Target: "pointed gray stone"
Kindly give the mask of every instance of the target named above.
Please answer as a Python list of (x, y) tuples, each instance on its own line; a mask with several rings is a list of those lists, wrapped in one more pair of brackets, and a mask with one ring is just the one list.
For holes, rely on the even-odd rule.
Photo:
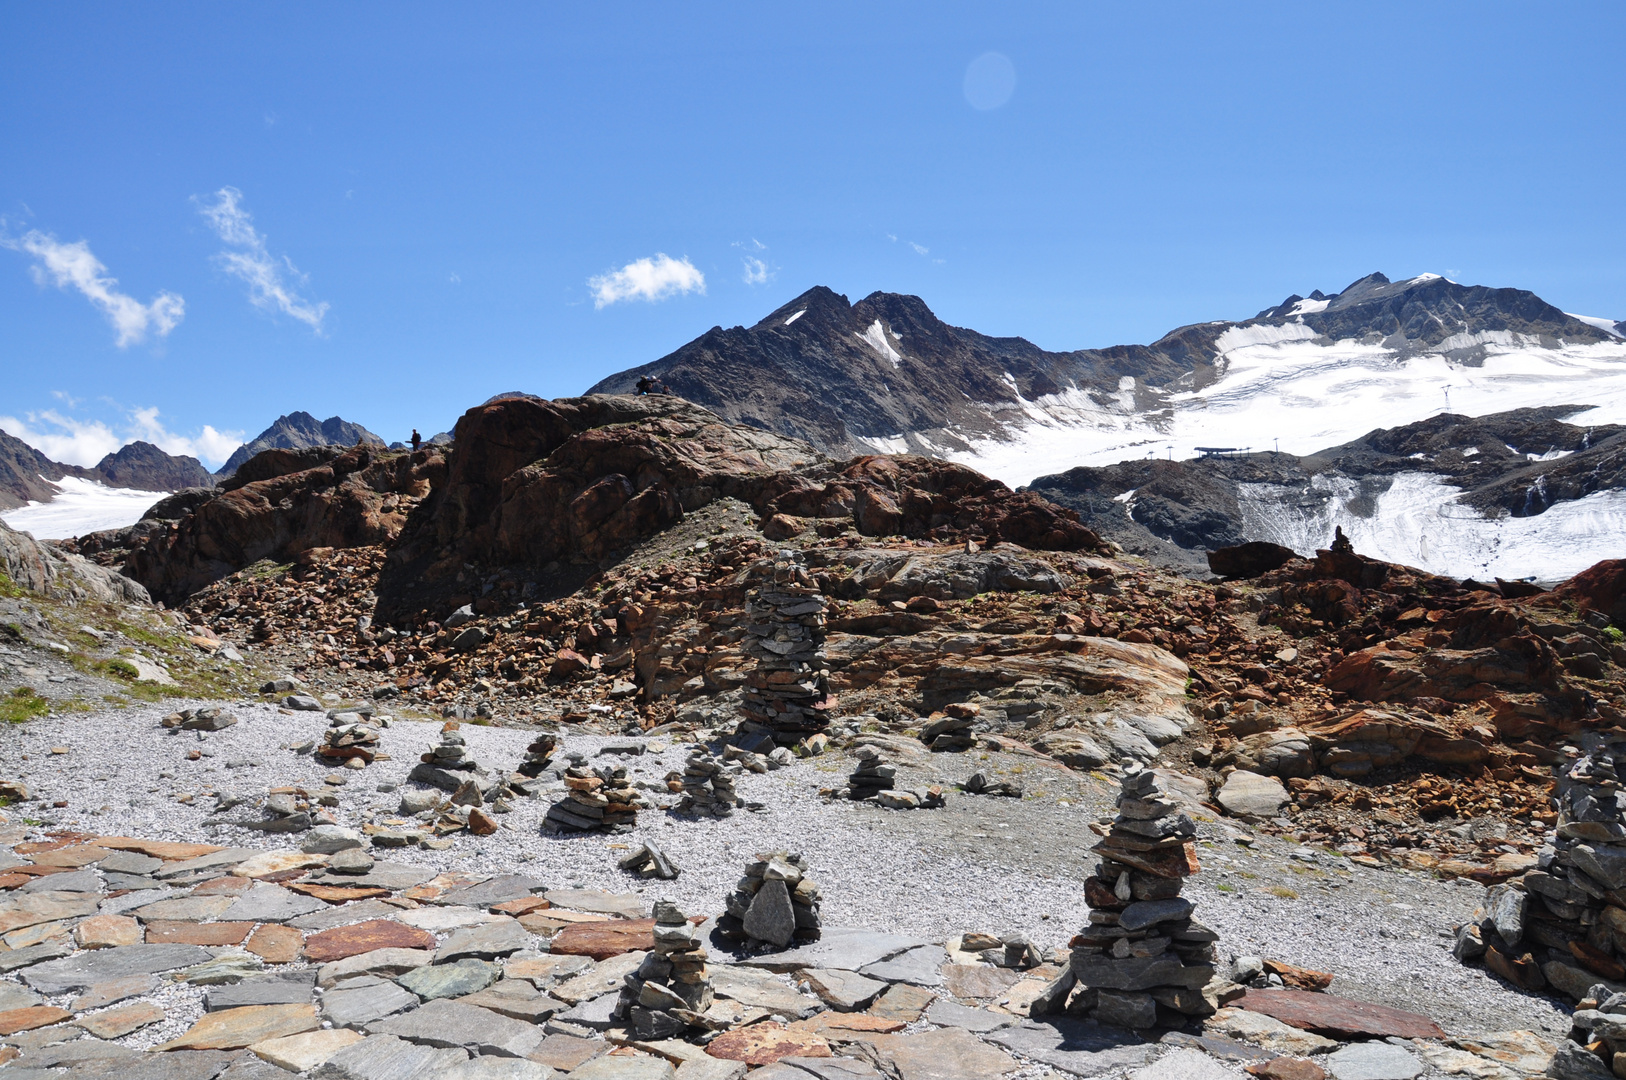
[(752, 899), (744, 919), (744, 931), (749, 937), (783, 948), (791, 943), (795, 930), (795, 915), (786, 884), (781, 880), (765, 881)]

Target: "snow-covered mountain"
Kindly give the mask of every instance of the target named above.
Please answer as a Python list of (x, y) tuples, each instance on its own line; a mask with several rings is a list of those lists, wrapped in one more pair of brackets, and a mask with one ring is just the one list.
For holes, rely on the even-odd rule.
[[(1018, 338), (995, 338), (942, 323), (919, 298), (878, 292), (854, 304), (824, 287), (810, 290), (751, 327), (716, 328), (666, 357), (601, 381), (589, 392), (629, 392), (644, 375), (732, 419), (807, 439), (831, 453), (912, 452), (958, 461), (1018, 487), (1043, 476), (1046, 495), (1069, 470), (1156, 459), (1179, 462), (1214, 449), (1279, 452), (1309, 461), (1308, 469), (1231, 491), (1231, 528), (1178, 539), (1179, 528), (1134, 519), (1148, 551), (1191, 566), (1195, 550), (1219, 539), (1273, 539), (1306, 552), (1327, 543), (1339, 523), (1373, 554), (1461, 576), (1555, 577), (1572, 562), (1612, 551), (1626, 512), (1620, 482), (1565, 484), (1522, 454), (1503, 471), (1536, 494), (1524, 505), (1461, 502), (1463, 477), (1418, 466), (1367, 477), (1347, 454), (1338, 468), (1319, 464), (1323, 450), (1440, 416), (1469, 417), (1559, 406), (1582, 440), (1585, 428), (1626, 422), (1626, 321), (1568, 314), (1526, 290), (1463, 285), (1431, 273), (1397, 282), (1374, 273), (1333, 294), (1294, 295), (1248, 319), (1184, 325), (1153, 343), (1055, 353)], [(1114, 490), (1119, 514), (1136, 506), (1124, 482)]]

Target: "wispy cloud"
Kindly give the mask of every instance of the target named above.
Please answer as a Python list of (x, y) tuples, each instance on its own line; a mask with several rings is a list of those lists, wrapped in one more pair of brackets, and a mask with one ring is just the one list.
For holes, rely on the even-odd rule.
[(638, 259), (617, 270), (590, 278), (588, 282), (597, 309), (625, 300), (639, 299), (652, 302), (691, 292), (705, 293), (705, 275), (686, 258), (673, 259), (662, 252), (654, 256)]
[(252, 303), (263, 310), (283, 313), (305, 323), (320, 336), (329, 304), (305, 299), (297, 292), (308, 280), (286, 256), (276, 257), (269, 252), (265, 237), (254, 228), (252, 216), (241, 206), (243, 195), (237, 188), (224, 187), (215, 193), (213, 203), (198, 202), (200, 211), (223, 242), (233, 249), (220, 252), (214, 257), (217, 265), (249, 286), (249, 297)]
[(66, 244), (50, 234), (33, 229), (19, 237), (12, 237), (4, 231), (4, 223), (0, 221), (0, 246), (30, 255), (36, 260), (30, 271), (37, 283), (76, 289), (107, 317), (117, 333), (116, 343), (119, 348), (143, 341), (149, 333), (162, 339), (183, 320), (185, 309), (184, 299), (178, 294), (162, 291), (147, 305), (119, 291), (117, 279), (108, 275), (106, 266), (94, 256), (85, 240)]
[(752, 286), (766, 284), (776, 277), (778, 268), (771, 265), (759, 253), (768, 251), (768, 245), (752, 237), (749, 241), (734, 241), (731, 246), (750, 253), (742, 256), (742, 282)]
[[(930, 258), (930, 248), (910, 240), (901, 241), (917, 254), (925, 258)], [(891, 242), (896, 243), (900, 240), (898, 235), (886, 232), (885, 237)], [(941, 264), (946, 261), (941, 258), (930, 259), (935, 264)]]
[[(34, 447), (56, 461), (88, 467), (95, 465), (105, 456), (138, 439), (152, 443), (171, 454), (193, 456), (213, 467), (221, 465), (244, 440), (242, 431), (222, 431), (205, 424), (197, 434), (189, 437), (170, 431), (162, 421), (157, 407), (122, 409), (125, 417), (115, 426), (101, 420), (87, 420), (52, 409), (26, 412), (22, 418), (0, 414), (0, 429)], [(72, 408), (78, 401), (61, 392), (57, 395)]]

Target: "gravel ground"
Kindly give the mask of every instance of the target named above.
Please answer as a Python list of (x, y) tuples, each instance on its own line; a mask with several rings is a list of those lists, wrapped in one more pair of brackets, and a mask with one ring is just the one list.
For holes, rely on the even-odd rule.
[[(1115, 784), (1031, 759), (1002, 754), (926, 755), (899, 770), (902, 785), (959, 780), (978, 767), (1024, 783), (1029, 796), (1021, 800), (951, 794), (946, 810), (901, 812), (823, 799), (817, 790), (838, 784), (852, 760), (835, 754), (738, 780), (741, 797), (768, 804), (765, 811), (697, 821), (650, 809), (632, 834), (555, 837), (540, 831), (550, 797), (518, 800), (493, 837), (458, 834), (449, 850), (383, 851), (383, 857), (473, 873), (521, 871), (560, 886), (584, 886), (670, 897), (691, 911), (718, 910), (746, 860), (778, 846), (804, 852), (823, 891), (825, 923), (883, 928), (937, 942), (964, 931), (1025, 932), (1045, 950), (1063, 945), (1086, 919), (1079, 883), (1092, 863), (1090, 822), (1109, 812)], [(1561, 1036), (1568, 1028), (1567, 1011), (1555, 1001), (1519, 992), (1450, 958), (1448, 932), (1478, 905), (1484, 889), (1397, 871), (1364, 869), (1335, 856), (1245, 832), (1224, 821), (1201, 821), (1203, 872), (1187, 886), (1202, 919), (1220, 931), (1222, 948), (1337, 973), (1336, 992), (1428, 1013), (1455, 1035), (1525, 1027)], [(67, 809), (32, 810), (47, 827), (270, 848), (297, 846), (297, 839), (202, 823), (215, 804), (207, 789), (262, 795), (267, 787), (293, 784), (320, 787), (333, 768), (283, 747), (322, 736), (328, 722), (320, 712), (289, 714), (256, 702), (230, 706), (242, 722), (213, 734), (162, 730), (157, 721), (181, 702), (32, 721), (0, 731), (0, 775), (21, 776), (46, 800), (67, 799)], [(400, 793), (377, 791), (379, 784), (401, 784), (421, 753), (438, 741), (439, 723), (398, 720), (382, 733), (382, 749), (393, 758), (350, 772), (336, 814), (343, 825), (395, 818)], [(629, 740), (563, 732), (560, 750), (587, 754), (596, 764), (623, 760), (654, 802), (672, 802), (661, 780), (685, 758), (686, 745), (656, 737), (642, 757), (596, 757), (600, 747)], [(512, 769), (532, 736), (529, 730), (463, 725), (472, 756), (491, 769)], [(646, 838), (659, 844), (684, 872), (676, 882), (645, 882), (618, 870), (615, 858)], [(175, 801), (186, 792), (198, 795), (195, 806)]]

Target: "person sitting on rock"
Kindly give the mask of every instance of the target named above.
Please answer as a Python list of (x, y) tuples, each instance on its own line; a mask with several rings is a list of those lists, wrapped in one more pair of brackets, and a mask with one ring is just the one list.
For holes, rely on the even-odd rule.
[(652, 392), (655, 382), (649, 376), (645, 375), (640, 377), (636, 384), (637, 394), (641, 396), (647, 395)]

